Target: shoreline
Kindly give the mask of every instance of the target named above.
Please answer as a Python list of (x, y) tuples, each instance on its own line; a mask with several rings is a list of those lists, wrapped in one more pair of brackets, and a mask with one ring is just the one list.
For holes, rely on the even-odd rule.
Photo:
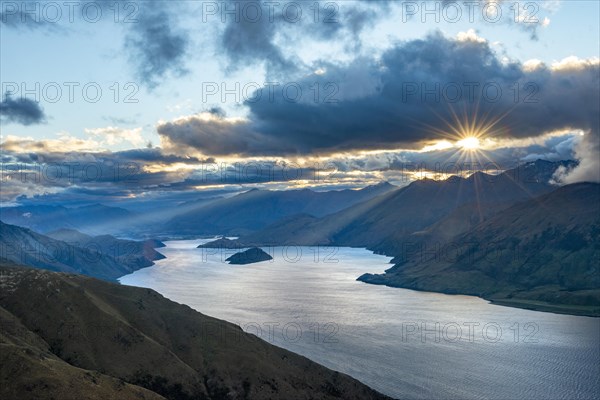
[(364, 274), (355, 280), (367, 284), (391, 287), (391, 288), (406, 289), (421, 292), (437, 293), (449, 295), (460, 295), (476, 297), (487, 301), (491, 304), (506, 307), (522, 309), (533, 311), (575, 316), (583, 317), (600, 318), (600, 305), (594, 306), (582, 306), (563, 304), (554, 304), (541, 301), (515, 298), (503, 298), (485, 297), (480, 295), (469, 293), (464, 293), (453, 291), (435, 290), (418, 288), (387, 283), (383, 281), (373, 281), (361, 278), (369, 274)]
[(486, 300), (495, 305), (524, 309), (541, 312), (546, 312), (564, 315), (579, 316), (594, 318), (600, 318), (600, 306), (587, 306), (565, 305), (559, 305), (535, 300), (517, 299), (502, 299), (486, 298), (482, 297), (482, 299)]

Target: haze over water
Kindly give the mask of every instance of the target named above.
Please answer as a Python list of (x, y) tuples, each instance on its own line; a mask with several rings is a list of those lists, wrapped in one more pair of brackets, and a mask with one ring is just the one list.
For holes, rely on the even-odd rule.
[(600, 392), (600, 367), (594, 362), (599, 358), (600, 319), (538, 312), (493, 305), (477, 297), (447, 295), (384, 287), (357, 282), (356, 278), (366, 272), (379, 273), (390, 267), (388, 258), (363, 249), (345, 248), (264, 248), (275, 260), (249, 265), (229, 265), (223, 261), (232, 251), (196, 248), (204, 240), (168, 241), (161, 251), (167, 258), (156, 262), (155, 266), (137, 271), (120, 279), (123, 284), (153, 288), (171, 300), (186, 304), (205, 314), (232, 322), (272, 343), (303, 355), (328, 367), (350, 375), (392, 397), (431, 399), (456, 398), (482, 399), (545, 398), (596, 398)]

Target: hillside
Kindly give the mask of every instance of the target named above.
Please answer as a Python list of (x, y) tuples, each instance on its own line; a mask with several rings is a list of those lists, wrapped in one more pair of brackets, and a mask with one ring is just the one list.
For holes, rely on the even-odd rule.
[(48, 237), (65, 242), (74, 246), (94, 250), (111, 256), (121, 263), (128, 265), (138, 266), (141, 268), (153, 265), (153, 261), (164, 259), (164, 255), (155, 250), (155, 248), (165, 247), (165, 244), (158, 240), (154, 240), (150, 239), (142, 241), (138, 241), (122, 239), (117, 238), (111, 235), (105, 235), (91, 236), (72, 229), (61, 229), (47, 233)]
[(168, 233), (179, 234), (217, 234), (238, 235), (256, 231), (283, 218), (302, 213), (320, 217), (336, 212), (393, 190), (396, 187), (386, 183), (382, 183), (374, 186), (370, 186), (360, 190), (349, 190), (318, 192), (307, 189), (299, 190), (275, 191), (254, 189), (236, 196), (209, 203), (191, 212), (187, 212), (179, 215), (168, 222), (165, 228)]
[(8, 400), (47, 399), (170, 399), (174, 400), (203, 399), (382, 399), (386, 398), (348, 376), (332, 371), (294, 353), (275, 347), (229, 323), (203, 315), (186, 306), (169, 301), (153, 290), (112, 284), (87, 277), (13, 267), (2, 263), (0, 267), (0, 377), (0, 398)]
[(94, 238), (76, 231), (63, 230), (53, 233), (58, 237), (66, 240), (59, 240), (40, 234), (29, 229), (0, 222), (0, 257), (19, 264), (60, 272), (79, 273), (107, 280), (114, 280), (121, 276), (131, 273), (136, 270), (152, 265), (154, 261), (165, 257), (153, 249), (152, 245), (160, 246), (160, 242), (151, 241), (141, 242), (122, 240), (106, 235)]
[(394, 259), (395, 266), (382, 275), (365, 274), (359, 279), (365, 282), (423, 290), (477, 295), (506, 304), (568, 312), (595, 315), (600, 314), (600, 271), (598, 266), (600, 258), (600, 185), (592, 183), (584, 183), (565, 186), (555, 191), (537, 198), (519, 203), (482, 222), (466, 232), (441, 242), (431, 242), (413, 243)]

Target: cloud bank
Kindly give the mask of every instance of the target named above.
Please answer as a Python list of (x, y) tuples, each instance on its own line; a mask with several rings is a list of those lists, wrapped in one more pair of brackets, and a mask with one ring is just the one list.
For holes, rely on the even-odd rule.
[[(242, 155), (247, 156), (305, 154), (327, 154), (344, 151), (408, 148), (417, 148), (428, 142), (456, 137), (456, 119), (471, 122), (480, 130), (486, 128), (485, 136), (504, 139), (535, 137), (559, 130), (582, 130), (591, 132), (590, 137), (597, 137), (600, 81), (598, 60), (571, 59), (555, 65), (508, 62), (500, 60), (485, 41), (477, 40), (468, 35), (460, 39), (448, 38), (439, 33), (434, 33), (421, 40), (402, 42), (385, 52), (380, 59), (367, 60), (362, 59), (343, 65), (321, 63), (321, 71), (293, 82), (288, 91), (277, 88), (267, 95), (267, 87), (245, 103), (249, 111), (248, 119), (232, 121), (225, 116), (197, 114), (158, 125), (157, 130), (167, 147), (185, 154), (194, 151), (207, 155)], [(315, 84), (324, 89), (328, 84), (333, 88), (328, 94), (325, 89), (316, 100), (313, 96)]]

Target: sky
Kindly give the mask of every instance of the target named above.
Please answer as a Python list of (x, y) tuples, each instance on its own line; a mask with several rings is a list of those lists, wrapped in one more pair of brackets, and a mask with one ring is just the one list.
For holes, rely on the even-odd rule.
[(364, 187), (384, 180), (400, 186), (424, 177), (439, 179), (476, 170), (498, 171), (538, 159), (551, 160), (576, 159), (579, 166), (555, 173), (555, 184), (599, 180), (600, 3), (596, 1), (325, 1), (321, 2), (153, 1), (80, 1), (70, 2), (0, 1), (0, 144), (3, 186), (0, 196), (3, 205), (31, 202), (83, 203), (164, 200), (176, 202), (256, 187), (278, 189), (309, 187), (318, 190)]

